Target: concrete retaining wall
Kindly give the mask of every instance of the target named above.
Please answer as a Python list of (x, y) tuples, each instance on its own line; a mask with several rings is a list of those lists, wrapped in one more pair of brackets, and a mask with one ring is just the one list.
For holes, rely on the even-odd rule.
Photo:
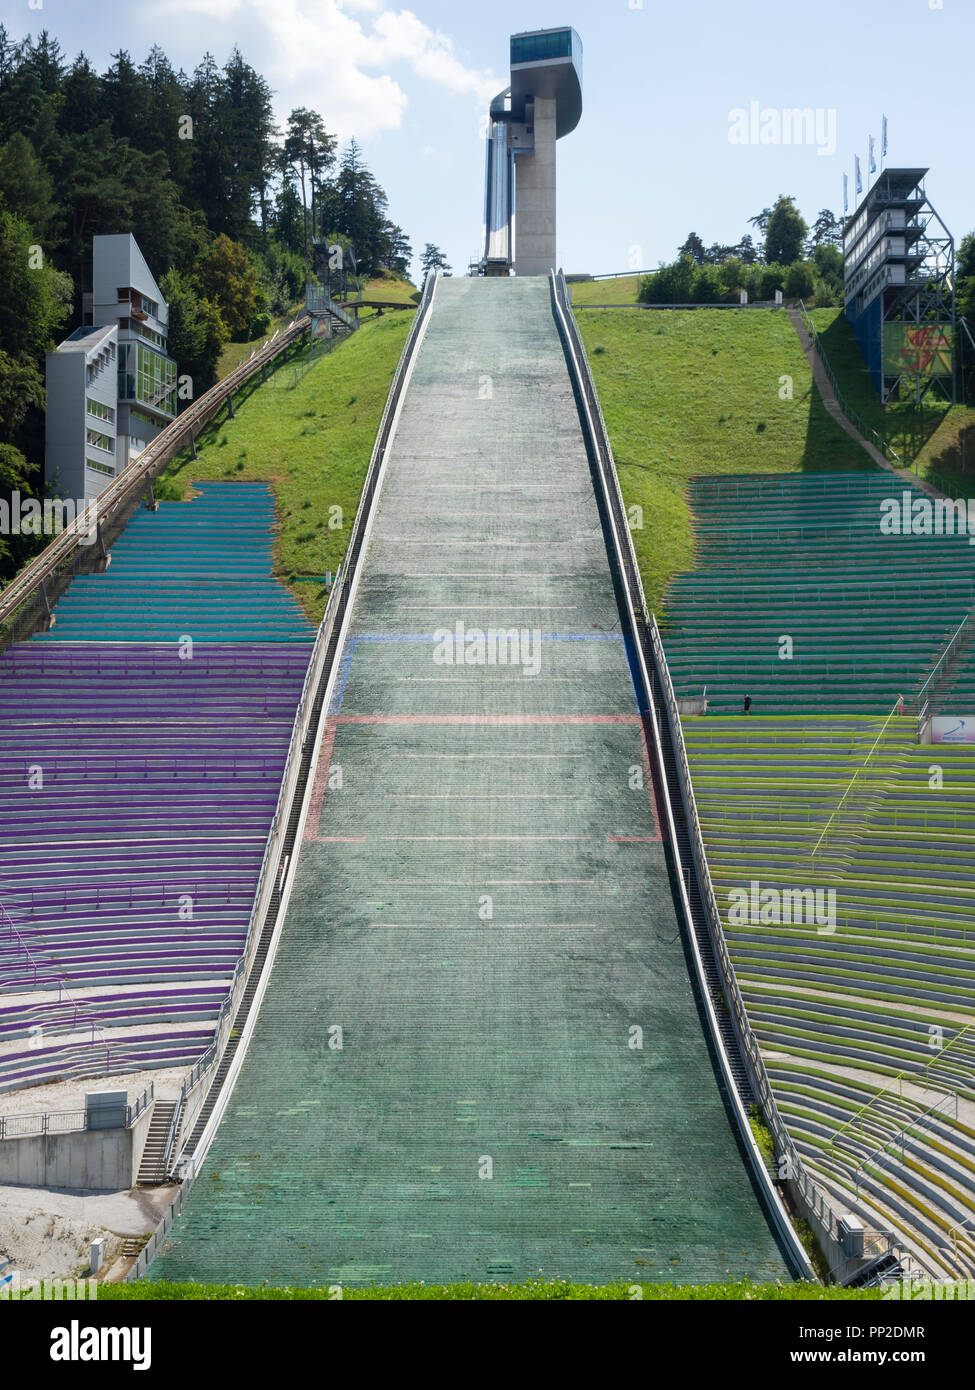
[(97, 1191), (121, 1191), (134, 1187), (153, 1110), (149, 1105), (132, 1127), (91, 1131), (87, 1130), (7, 1139), (0, 1143), (0, 1185), (83, 1189)]

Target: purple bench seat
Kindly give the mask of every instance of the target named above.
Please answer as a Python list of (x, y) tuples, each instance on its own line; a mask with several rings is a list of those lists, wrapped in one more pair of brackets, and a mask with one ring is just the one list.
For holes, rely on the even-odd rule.
[[(191, 1060), (205, 1050), (213, 1029), (192, 1030), (192, 1021), (215, 1020), (241, 955), (310, 650), (307, 643), (195, 643), (193, 661), (179, 661), (175, 643), (59, 642), (19, 643), (0, 654), (0, 901), (15, 920), (20, 939), (0, 931), (0, 1037), (23, 1034), (33, 1018), (65, 1032), (76, 1006), (112, 1032), (159, 1020), (158, 1035), (120, 1038), (112, 1068), (152, 1066)], [(67, 1044), (0, 1057), (0, 1091), (88, 1068), (99, 1048)], [(46, 773), (42, 790), (27, 787), (27, 770), (38, 763)], [(178, 919), (181, 896), (193, 896), (193, 922)], [(79, 990), (93, 990), (90, 1001), (77, 1001)]]

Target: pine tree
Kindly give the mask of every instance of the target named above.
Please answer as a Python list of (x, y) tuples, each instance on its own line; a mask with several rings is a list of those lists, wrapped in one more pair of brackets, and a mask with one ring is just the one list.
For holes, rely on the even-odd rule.
[(304, 238), (305, 216), (301, 201), (296, 190), (294, 175), (290, 165), (286, 162), (281, 174), (271, 219), (272, 226), (281, 244), (292, 252), (304, 256), (305, 242)]
[(53, 183), (44, 165), (38, 158), (30, 141), (19, 132), (15, 132), (0, 150), (0, 204), (24, 219), (31, 228), (36, 238), (43, 238), (54, 215)]
[(451, 268), (447, 261), (444, 253), (435, 244), (427, 243), (420, 259), (421, 267), (424, 275), (433, 270), (439, 270), (445, 273), (449, 273)]
[(215, 234), (226, 230), (226, 212), (228, 189), (227, 163), (229, 158), (219, 120), (222, 81), (220, 71), (212, 54), (207, 53), (195, 69), (187, 90), (187, 113), (193, 122), (192, 164), (183, 195), (190, 207), (200, 209)]
[(290, 113), (283, 149), (284, 157), (297, 176), (304, 216), (304, 251), (307, 260), (310, 254), (310, 245), (317, 239), (319, 227), (316, 213), (319, 191), (326, 172), (334, 164), (336, 139), (327, 132), (320, 115), (305, 108), (297, 108)]
[(382, 255), (382, 262), (389, 271), (398, 276), (407, 277), (413, 256), (412, 247), (402, 228), (388, 220), (384, 226), (383, 235), (384, 247)]
[(148, 129), (147, 110), (147, 85), (126, 51), (122, 50), (111, 56), (116, 60), (103, 77), (102, 87), (104, 116), (109, 120), (115, 138), (128, 140), (136, 148), (142, 149), (158, 147), (154, 131)]
[(358, 144), (352, 138), (343, 153), (336, 176), (323, 188), (322, 207), (323, 213), (322, 226), (326, 229), (330, 240), (339, 237), (345, 238), (351, 246), (359, 276), (371, 275), (381, 265), (386, 247), (385, 240), (387, 197), (363, 162)]
[(181, 76), (174, 71), (166, 55), (158, 45), (154, 45), (145, 61), (138, 70), (145, 87), (146, 128), (151, 134), (153, 148), (162, 150), (166, 155), (171, 175), (181, 189), (185, 186), (191, 171), (193, 157), (193, 144), (188, 127), (181, 127), (181, 122), (189, 113), (187, 96)]
[(228, 207), (226, 221), (228, 234), (239, 240), (249, 241), (253, 230), (252, 213), (256, 204), (260, 207), (262, 232), (267, 233), (267, 196), (274, 155), (271, 91), (265, 80), (243, 58), (236, 46), (223, 71), (220, 93), (216, 105), (216, 114), (228, 154)]
[(58, 93), (65, 71), (66, 65), (59, 41), (51, 36), (47, 30), (43, 30), (35, 43), (28, 37), (21, 46), (20, 55), (20, 67), (23, 72), (35, 75), (43, 93), (50, 98)]
[(62, 131), (72, 134), (93, 128), (102, 119), (102, 81), (83, 52), (78, 54), (62, 85), (63, 100), (59, 123)]

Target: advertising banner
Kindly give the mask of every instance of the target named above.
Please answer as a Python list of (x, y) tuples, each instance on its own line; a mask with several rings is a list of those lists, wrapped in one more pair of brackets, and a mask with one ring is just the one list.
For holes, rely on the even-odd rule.
[(936, 716), (932, 719), (931, 738), (932, 743), (975, 743), (975, 716), (970, 717), (952, 716)]
[(883, 329), (884, 357), (884, 374), (890, 376), (903, 374), (935, 377), (952, 375), (952, 350), (950, 326), (938, 324), (887, 323)]

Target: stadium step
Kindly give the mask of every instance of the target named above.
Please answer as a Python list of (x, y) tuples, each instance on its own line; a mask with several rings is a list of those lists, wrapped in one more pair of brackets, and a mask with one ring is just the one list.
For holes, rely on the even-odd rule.
[(177, 1103), (157, 1100), (155, 1102), (137, 1179), (137, 1187), (157, 1186), (167, 1182), (166, 1161), (166, 1147)]
[[(74, 579), (56, 606), (56, 629), (0, 653), (0, 902), (12, 921), (0, 934), (0, 975), (9, 996), (99, 993), (99, 1008), (93, 1020), (93, 1054), (119, 1056), (114, 1036), (133, 1023), (151, 1026), (137, 1047), (141, 1068), (183, 1061), (192, 1045), (179, 1025), (189, 1019), (203, 1024), (196, 1056), (204, 1052), (242, 949), (314, 631), (293, 598), (273, 574), (274, 502), (264, 484), (204, 483), (193, 501), (135, 513), (113, 547), (111, 569)], [(26, 1061), (0, 1058), (0, 1091), (22, 1078), (53, 1080), (77, 1064), (79, 1045), (67, 1037), (62, 1047), (37, 1048)], [(159, 986), (160, 1006), (130, 1011), (125, 991), (151, 983)], [(188, 1010), (178, 1005), (191, 983), (216, 985), (218, 996)], [(10, 1037), (59, 1018), (46, 1002), (29, 1021), (11, 1019)], [(193, 634), (191, 657), (174, 639)], [(32, 770), (43, 774), (43, 784), (31, 785)]]

